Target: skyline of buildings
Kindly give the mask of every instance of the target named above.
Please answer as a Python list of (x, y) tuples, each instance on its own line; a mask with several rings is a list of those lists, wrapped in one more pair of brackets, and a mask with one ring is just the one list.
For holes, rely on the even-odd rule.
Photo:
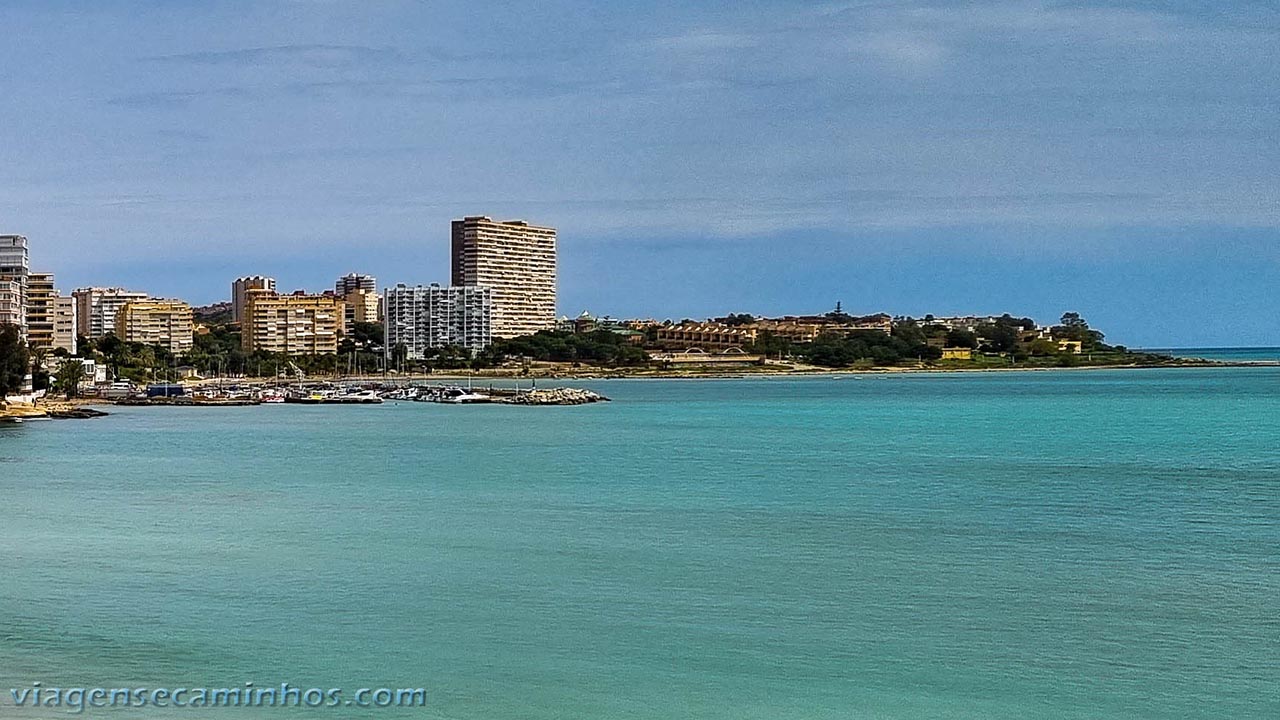
[[(337, 354), (340, 339), (351, 334), (356, 323), (383, 323), (384, 353), (403, 345), (410, 359), (425, 359), (433, 349), (455, 345), (475, 354), (497, 339), (559, 329), (580, 333), (600, 329), (626, 334), (628, 342), (667, 349), (719, 349), (746, 346), (765, 335), (796, 343), (810, 342), (823, 333), (862, 330), (892, 331), (894, 319), (886, 313), (851, 319), (836, 306), (837, 323), (830, 314), (742, 319), (746, 316), (675, 322), (597, 320), (586, 313), (573, 320), (556, 317), (557, 232), (554, 227), (533, 225), (524, 220), (496, 221), (478, 214), (450, 222), (450, 285), (397, 282), (379, 294), (377, 277), (355, 271), (337, 277), (332, 290), (280, 294), (274, 277), (263, 275), (242, 276), (231, 283), (231, 320), (239, 325), (242, 350), (305, 355)], [(17, 318), (31, 347), (76, 353), (78, 334), (94, 341), (110, 333), (126, 342), (159, 345), (179, 356), (192, 350), (196, 333), (208, 331), (195, 323), (192, 306), (179, 299), (153, 299), (148, 293), (119, 287), (81, 287), (64, 297), (58, 294), (52, 273), (30, 273), (28, 240), (19, 234), (0, 236), (0, 318)], [(987, 317), (932, 318), (935, 324), (970, 328)]]

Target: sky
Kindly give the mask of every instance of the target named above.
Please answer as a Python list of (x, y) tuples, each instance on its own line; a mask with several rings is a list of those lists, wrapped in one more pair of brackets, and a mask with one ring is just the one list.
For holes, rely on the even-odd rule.
[(823, 312), (840, 302), (848, 313), (934, 314), (1009, 313), (1048, 322), (1076, 310), (1114, 341), (1135, 347), (1280, 345), (1280, 5), (1262, 1), (734, 2), (432, 2), (420, 0), (1, 1), (0, 232), (27, 235), (34, 269), (54, 271), (64, 292), (83, 285), (119, 285), (202, 304), (228, 299), (230, 280), (245, 274), (274, 275), (283, 289), (324, 289), (348, 271), (374, 273), (382, 284), (447, 282), (449, 220), (475, 213), (556, 226), (560, 241), (560, 313), (669, 318)]

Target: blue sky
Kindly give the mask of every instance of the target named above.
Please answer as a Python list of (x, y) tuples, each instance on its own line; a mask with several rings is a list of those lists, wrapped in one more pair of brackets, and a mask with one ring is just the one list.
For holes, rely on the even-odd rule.
[(320, 289), (350, 270), (374, 273), (381, 282), (446, 282), (448, 220), (474, 213), (556, 225), (561, 232), (561, 311), (683, 318), (737, 312), (821, 312), (840, 300), (850, 312), (1014, 312), (1047, 321), (1073, 309), (1128, 345), (1280, 344), (1280, 12), (1274, 2), (546, 2), (528, 3), (302, 0), (247, 2), (0, 2), (5, 47), (0, 76), (5, 111), (0, 126), (0, 231), (27, 234), (35, 266), (57, 272), (60, 285), (118, 284), (202, 303), (222, 299), (237, 274), (271, 274), (284, 286)]

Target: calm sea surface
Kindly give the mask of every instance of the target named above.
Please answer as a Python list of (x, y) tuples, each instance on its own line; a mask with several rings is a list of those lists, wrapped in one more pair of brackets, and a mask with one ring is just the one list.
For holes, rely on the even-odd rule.
[(430, 706), (409, 710), (88, 711), (85, 717), (399, 717), (467, 719), (1152, 718), (1275, 719), (1280, 704), (1280, 368), (1003, 373), (890, 377), (585, 383), (615, 398), (613, 404), (568, 408), (389, 404), (373, 407), (117, 408), (111, 418), (0, 427), (0, 718), (65, 717), (13, 708), (10, 687), (218, 687), (288, 683), (301, 688), (426, 687)]
[(1189, 348), (1159, 349), (1150, 351), (1182, 358), (1202, 359), (1237, 362), (1280, 362), (1280, 347), (1243, 347), (1241, 348)]

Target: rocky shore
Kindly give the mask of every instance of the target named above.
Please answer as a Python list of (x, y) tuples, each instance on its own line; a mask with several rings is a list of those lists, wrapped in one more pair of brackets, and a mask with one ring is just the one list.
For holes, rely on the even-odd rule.
[(503, 398), (501, 402), (518, 405), (578, 405), (609, 401), (609, 398), (589, 390), (570, 388), (556, 388), (552, 389), (537, 389), (520, 393), (508, 398)]
[(0, 420), (7, 421), (14, 421), (44, 419), (90, 419), (105, 416), (109, 413), (80, 404), (66, 403), (59, 402), (30, 404), (13, 402), (0, 404)]

